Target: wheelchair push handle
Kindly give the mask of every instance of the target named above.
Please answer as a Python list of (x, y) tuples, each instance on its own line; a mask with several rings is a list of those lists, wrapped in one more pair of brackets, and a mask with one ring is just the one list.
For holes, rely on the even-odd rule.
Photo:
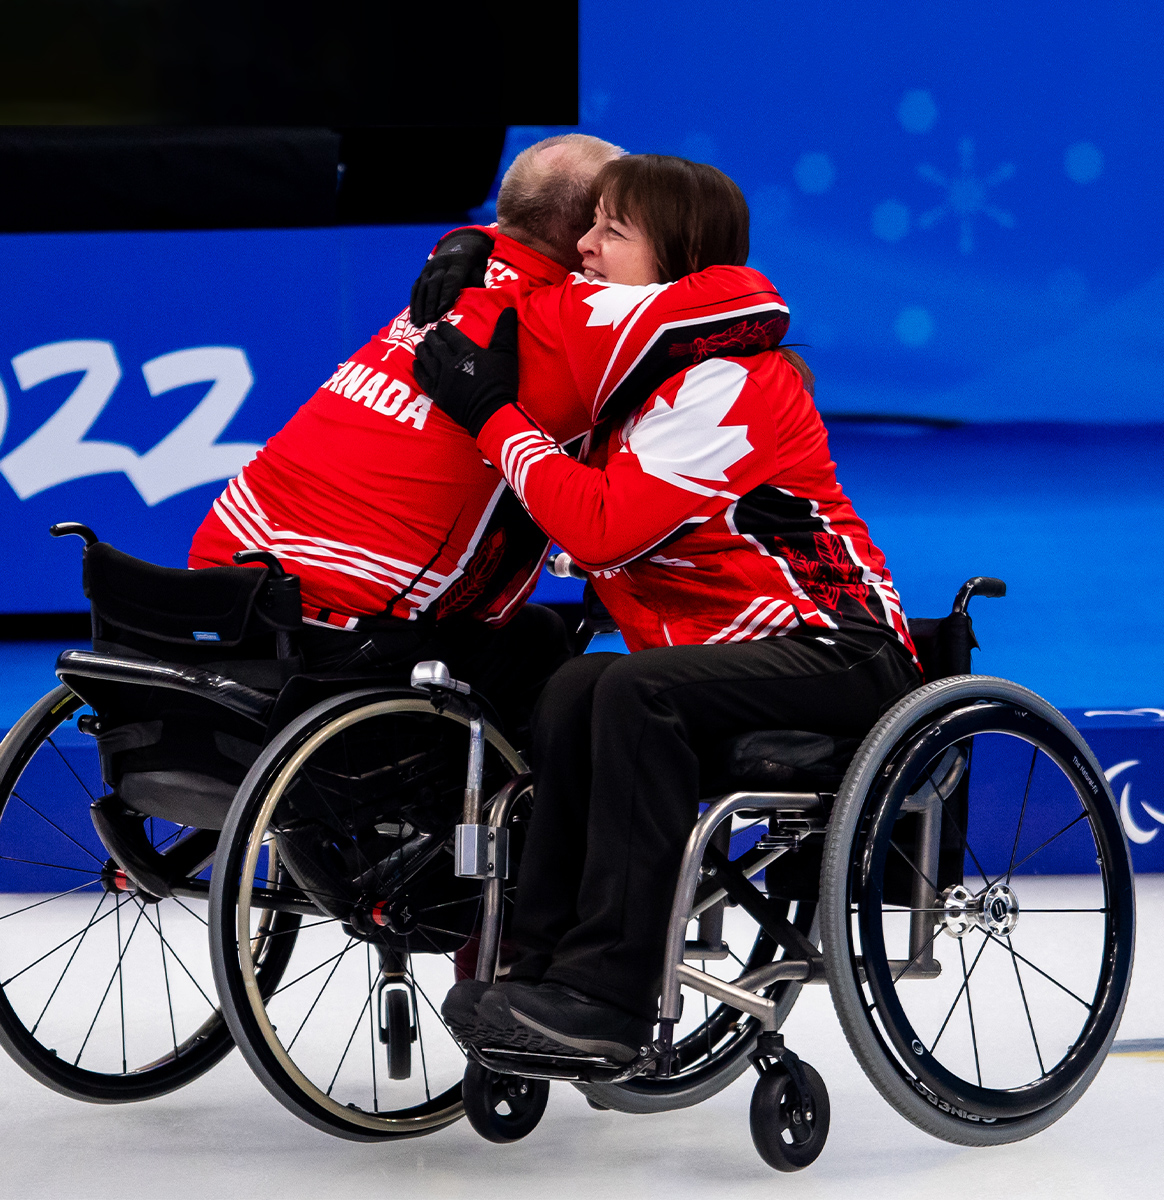
[(992, 577), (979, 577), (968, 579), (959, 589), (952, 608), (952, 613), (966, 615), (970, 600), (975, 596), (982, 596), (986, 598), (1001, 598), (1007, 595), (1007, 585), (1003, 580)]
[(281, 563), (275, 555), (266, 551), (254, 549), (237, 551), (232, 557), (235, 564), (241, 566), (256, 563), (268, 566), (273, 577), (283, 577), (286, 573)]
[(82, 536), (87, 548), (99, 542), (97, 535), (87, 526), (78, 522), (55, 523), (50, 528), (49, 533), (54, 538), (71, 535)]

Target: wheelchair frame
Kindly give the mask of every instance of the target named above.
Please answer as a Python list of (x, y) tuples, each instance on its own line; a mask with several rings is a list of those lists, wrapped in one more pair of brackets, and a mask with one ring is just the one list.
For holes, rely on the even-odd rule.
[[(918, 712), (947, 696), (966, 706), (1009, 703), (1031, 726), (1015, 725), (1018, 734), (1075, 775), (1080, 796), (1090, 789), (1097, 805), (1100, 864), (1110, 896), (1105, 912), (1112, 973), (1121, 984), (1102, 1012), (1105, 1023), (1090, 1040), (1091, 1053), (1046, 1106), (1009, 1125), (939, 1099), (919, 1080), (912, 1105), (892, 1094), (895, 1085), (872, 1069), (878, 1050), (860, 1046), (850, 1017), (845, 1033), (871, 1079), (902, 1114), (941, 1138), (968, 1144), (991, 1144), (1029, 1135), (1057, 1118), (1086, 1090), (1114, 1037), (1130, 977), (1134, 914), (1127, 846), (1111, 794), (1098, 765), (1070, 725), (1039, 697), (1007, 681), (956, 675), (913, 692), (865, 738), (839, 792), (735, 790), (712, 799), (690, 834), (682, 860), (666, 937), (657, 1037), (629, 1065), (577, 1054), (550, 1055), (489, 1045), (465, 1047), (471, 1062), (465, 1080), (564, 1080), (578, 1084), (592, 1101), (638, 1077), (669, 1078), (676, 1060), (675, 1029), (680, 1017), (683, 985), (757, 1021), (755, 1047), (747, 1056), (761, 1076), (752, 1103), (752, 1135), (764, 1160), (782, 1170), (800, 1169), (818, 1156), (828, 1132), (828, 1099), (822, 1080), (785, 1045), (779, 1031), (784, 1008), (763, 992), (776, 984), (829, 984), (844, 1024), (846, 1006), (838, 998), (840, 927), (848, 918), (832, 912), (824, 950), (789, 921), (750, 880), (807, 839), (827, 835), (825, 873), (837, 884), (852, 867), (831, 820), (841, 802), (864, 804), (869, 792), (853, 793), (890, 734), (908, 740), (893, 727), (919, 696)], [(469, 747), (461, 818), (453, 844), (456, 877), (481, 881), (482, 899), (476, 978), (483, 983), (495, 982), (500, 952), (504, 885), (509, 873), (509, 833), (516, 806), (532, 789), (531, 774), (521, 770), (490, 798), (484, 796), (485, 745), (497, 739), (465, 685), (452, 678), (443, 662), (418, 663), (411, 677), (412, 692), (469, 728)], [(898, 800), (891, 816), (916, 816), (909, 901), (908, 957), (884, 963), (892, 980), (937, 980), (942, 970), (932, 950), (936, 934), (980, 926), (990, 936), (992, 913), (1008, 936), (1019, 911), (1007, 884), (975, 897), (964, 888), (937, 890), (943, 811), (970, 771), (969, 757), (953, 740), (925, 781)], [(94, 651), (66, 650), (57, 661), (63, 705), (70, 681), (92, 680), (181, 692), (209, 701), (262, 729), (275, 709), (275, 697), (197, 665), (135, 659)], [(195, 877), (216, 852), (199, 830), (159, 854), (123, 836), (114, 818), (93, 802), (94, 824), (121, 876), (111, 886), (146, 896), (208, 899), (214, 885)], [(690, 964), (727, 956), (721, 933), (724, 901), (742, 907), (785, 955), (727, 983)], [(318, 904), (287, 889), (259, 886), (249, 893), (270, 914), (318, 916)], [(727, 854), (732, 818), (742, 813), (765, 817), (769, 827), (755, 846), (734, 861)], [(973, 595), (1005, 595), (1001, 581), (977, 578), (963, 585), (953, 607), (961, 637), (972, 639), (966, 608)], [(56, 1089), (77, 1095), (48, 1069), (35, 1066), (2, 1030), (0, 1035), (24, 1067)], [(134, 1095), (83, 1095), (89, 1099), (137, 1099), (157, 1092), (140, 1085)], [(1076, 750), (1073, 768), (1052, 744), (1056, 735)], [(89, 547), (96, 539), (84, 526), (54, 526), (55, 533), (81, 533)], [(863, 984), (867, 973), (859, 955), (846, 965)], [(291, 654), (290, 634), (278, 628), (280, 658)], [(161, 1090), (179, 1086), (200, 1071), (189, 1067)], [(465, 1099), (471, 1122), (492, 1139), (474, 1115), (482, 1104)], [(694, 942), (686, 937), (692, 919), (700, 925)], [(226, 1052), (217, 1045), (203, 1071)], [(840, 904), (821, 887), (821, 904)], [(232, 1030), (230, 999), (221, 998)], [(337, 693), (338, 702), (363, 693)]]

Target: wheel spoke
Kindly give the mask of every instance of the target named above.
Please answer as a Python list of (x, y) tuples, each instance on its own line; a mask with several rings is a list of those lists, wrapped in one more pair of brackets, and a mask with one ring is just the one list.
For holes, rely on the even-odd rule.
[(1019, 969), (1010, 936), (1008, 935), (1006, 940), (1019, 988), (1027, 1020), (1040, 1069), (1041, 1075), (1046, 1076), (1046, 1071), (1034, 1027)]
[(1009, 885), (1013, 871), (1019, 843), (1033, 775), (1037, 760), (1038, 752), (1038, 746), (1032, 750), (1032, 756), (1018, 822), (1006, 877), (1006, 883)]
[(176, 904), (189, 914), (209, 929), (208, 920), (184, 903), (178, 896), (172, 897)]
[(342, 951), (334, 957), (335, 961), (332, 968), (290, 1042), (285, 1046), (289, 1053), (315, 1009), (344, 957), (357, 942), (357, 938), (351, 937)]
[(967, 970), (963, 939), (959, 939), (958, 942), (965, 989), (977, 1078), (979, 1087), (982, 1087), (982, 1079), (975, 1023), (973, 1015), (972, 1000), (969, 977)]
[(102, 891), (97, 904), (80, 936), (46, 1002), (30, 1031), (35, 1036), (37, 1030), (83, 943), (87, 934), (94, 924), (98, 913), (109, 893)]
[[(408, 980), (412, 997), (413, 1012), (416, 1018), (418, 1044), (421, 1054), (422, 1072), (424, 1080), (426, 1101), (431, 1101), (431, 1094), (423, 1034), (423, 1027), (420, 1017), (420, 1011), (416, 1001), (416, 994), (418, 986), (415, 981), (411, 951), (407, 953), (408, 967), (406, 978)], [(426, 1004), (429, 1000), (425, 995)]]
[(97, 863), (102, 871), (105, 863), (96, 855), (75, 838), (48, 817), (13, 789), (11, 794), (15, 798), (80, 849)]
[(987, 944), (985, 938), (965, 978), (949, 1009), (936, 1037), (930, 1048), (930, 1053), (933, 1054), (937, 1044), (943, 1034), (968, 983), (969, 975), (973, 973)]
[(917, 961), (930, 949), (937, 938), (943, 931), (943, 927), (939, 926), (932, 934), (926, 942), (905, 965), (891, 981), (895, 986), (900, 980)]
[[(90, 927), (86, 925), (85, 929), (79, 930), (63, 940), (10, 977), (0, 982), (0, 988), (6, 988), (18, 978), (76, 939), (84, 936)], [(115, 910), (111, 909), (91, 924), (96, 925), (113, 915)]]
[[(268, 1001), (283, 992), (289, 989), (301, 981), (321, 970), (329, 964), (341, 959), (348, 951), (355, 940), (353, 937), (344, 948), (303, 973), (287, 983), (283, 984), (272, 993)], [(329, 922), (321, 922), (318, 924), (326, 924)], [(262, 935), (268, 937), (273, 935)]]
[(96, 798), (85, 782), (69, 762), (67, 758), (53, 740), (50, 735), (46, 740), (48, 745), (52, 747), (65, 766), (74, 777), (88, 796), (92, 803)]
[[(133, 939), (141, 919), (141, 913), (139, 913), (115, 965), (88, 1030), (76, 1057), (73, 1061), (73, 1065), (77, 1066), (91, 1036), (105, 1002), (120, 971), (123, 957)], [(116, 897), (114, 912), (119, 912), (121, 904), (121, 897)]]
[(890, 849), (894, 850), (918, 876), (932, 888), (935, 892), (939, 891), (935, 882), (931, 880), (914, 864), (900, 847), (890, 839)]
[(369, 989), (361, 1008), (335, 1072), (325, 1093), (330, 1096), (351, 1046), (357, 1034), (366, 1009), (370, 1006), (372, 995), (372, 988)]
[[(376, 1062), (376, 1016), (369, 1006), (369, 1027), (372, 1077), (373, 1087), (373, 1111), (378, 1113), (378, 1092)], [(367, 970), (369, 994), (371, 994), (373, 987), (371, 961), (371, 943), (366, 943)]]
[[(121, 936), (120, 905), (117, 905), (115, 920), (119, 953), (118, 956), (117, 974), (118, 982), (121, 1040), (122, 1050), (122, 1074), (127, 1073), (125, 1016), (123, 963), (124, 953), (121, 946)], [(144, 907), (141, 914), (144, 915)]]
[(208, 1005), (212, 1010), (216, 1010), (218, 1006), (207, 994), (168, 941), (162, 934), (159, 927), (155, 926), (149, 917), (145, 905), (134, 899), (141, 909), (141, 913), (145, 918), (147, 922), (157, 933), (175, 961), (194, 985)]
[(987, 939), (996, 942), (1019, 960), (1084, 1006), (1090, 1012), (1094, 1010), (1094, 1005), (1084, 1000), (1064, 985), (1014, 949), (1008, 946), (990, 932), (986, 932)]
[[(92, 886), (95, 880), (90, 880), (73, 888), (60, 892), (11, 912), (0, 916), (0, 921), (8, 919), (67, 896), (72, 895)], [(109, 893), (102, 890), (103, 897)]]
[(168, 973), (168, 966), (166, 958), (167, 943), (162, 932), (162, 914), (159, 906), (158, 915), (158, 927), (159, 943), (171, 1030), (175, 1057), (178, 1053), (176, 1030), (173, 1008), (171, 988)]
[[(91, 878), (90, 883), (94, 881), (100, 876), (101, 872), (90, 868), (83, 868), (56, 863), (52, 863), (6, 855), (0, 855), (0, 861), (11, 862), (24, 865), (33, 865), (53, 869), (88, 874)], [(80, 886), (89, 886), (88, 883)]]
[(1050, 844), (1067, 832), (1081, 821), (1089, 818), (1086, 809), (1065, 826), (1046, 840), (1017, 864), (1013, 867), (1013, 871), (1017, 871)]

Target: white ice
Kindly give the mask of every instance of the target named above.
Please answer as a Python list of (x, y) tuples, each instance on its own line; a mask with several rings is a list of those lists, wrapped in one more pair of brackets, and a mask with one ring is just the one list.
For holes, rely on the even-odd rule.
[[(799, 1175), (779, 1175), (761, 1163), (748, 1133), (749, 1074), (698, 1108), (649, 1117), (593, 1111), (572, 1087), (556, 1083), (542, 1124), (523, 1142), (501, 1147), (482, 1141), (464, 1121), (425, 1138), (367, 1145), (335, 1139), (300, 1122), (265, 1093), (237, 1053), (183, 1091), (141, 1104), (111, 1107), (85, 1105), (50, 1092), (0, 1055), (0, 1196), (7, 1197), (306, 1197), (603, 1197), (607, 1196), (728, 1197), (903, 1197), (907, 1196), (1112, 1197), (1128, 1200), (1162, 1194), (1164, 1143), (1159, 1128), (1164, 1100), (1164, 1057), (1112, 1056), (1081, 1101), (1057, 1125), (1027, 1141), (994, 1149), (964, 1149), (935, 1140), (904, 1121), (874, 1092), (849, 1052), (825, 988), (806, 988), (784, 1029), (789, 1044), (823, 1074), (832, 1098), (832, 1129), (822, 1158)], [(1144, 876), (1138, 881), (1139, 929), (1135, 978), (1119, 1039), (1164, 1038), (1164, 876)], [(1074, 886), (1067, 880), (1044, 882), (1057, 893)]]

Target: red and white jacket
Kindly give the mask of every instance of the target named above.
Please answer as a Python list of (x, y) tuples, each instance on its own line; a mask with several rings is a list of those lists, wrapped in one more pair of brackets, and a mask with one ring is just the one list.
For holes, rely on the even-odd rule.
[[(385, 616), (414, 619), (423, 612), (441, 618), (458, 612), (497, 624), (508, 619), (533, 588), (550, 542), (529, 518), (494, 465), (483, 460), (472, 438), (431, 403), (413, 377), (414, 350), (426, 331), (412, 326), (406, 310), (342, 365), (225, 489), (193, 538), (189, 566), (226, 565), (242, 547), (270, 550), (300, 576), (306, 620), (352, 629)], [(509, 304), (518, 307), (523, 402), (556, 447), (585, 435), (601, 407), (629, 411), (676, 370), (715, 350), (708, 343), (730, 331), (735, 353), (759, 351), (778, 342), (787, 325), (787, 309), (763, 276), (744, 268), (717, 267), (666, 287), (615, 290), (588, 281), (507, 237), (498, 234), (484, 289), (467, 289), (445, 319), (479, 342), (487, 342), (500, 311)]]
[[(573, 460), (518, 404), (504, 407), (483, 426), (478, 442), (485, 456), (497, 464), (531, 515), (591, 575), (597, 594), (617, 621), (630, 649), (683, 644), (725, 644), (845, 626), (879, 630), (914, 653), (902, 607), (883, 557), (837, 481), (824, 427), (798, 372), (777, 351), (733, 357), (729, 335), (705, 341), (704, 349), (728, 356), (701, 358), (663, 383), (631, 413), (608, 414), (596, 428), (584, 463)], [(611, 287), (606, 303), (614, 308), (617, 294), (644, 290)]]

